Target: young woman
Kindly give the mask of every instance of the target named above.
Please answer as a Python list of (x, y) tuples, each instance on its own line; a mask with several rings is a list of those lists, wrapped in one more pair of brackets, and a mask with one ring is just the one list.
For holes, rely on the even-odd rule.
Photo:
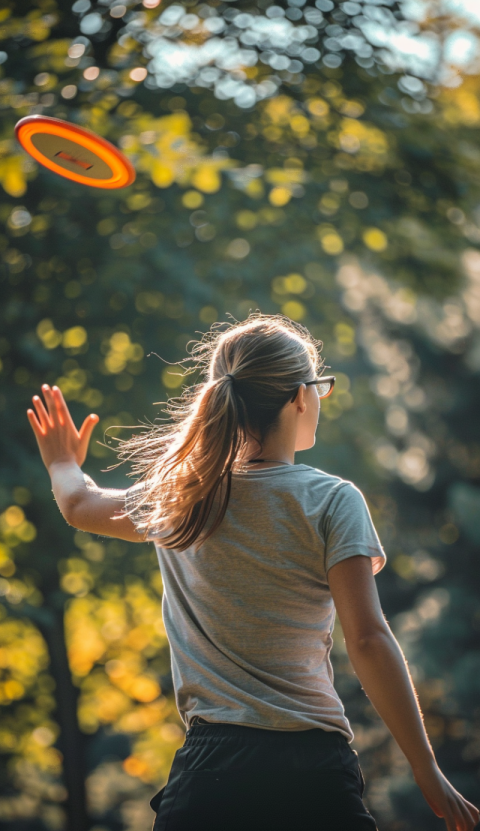
[(448, 831), (471, 831), (479, 820), (479, 810), (456, 791), (439, 770), (426, 733), (405, 658), (382, 613), (374, 578), (386, 560), (362, 493), (350, 482), (304, 464), (294, 464), (295, 453), (314, 446), (321, 399), (332, 392), (335, 377), (322, 375), (321, 346), (304, 328), (279, 315), (255, 315), (224, 330), (215, 326), (191, 354), (204, 378), (169, 405), (170, 423), (151, 427), (121, 444), (119, 456), (130, 460), (140, 481), (125, 491), (99, 488), (81, 469), (98, 415), (90, 415), (77, 433), (59, 388), (43, 385), (46, 407), (37, 395), (28, 416), (51, 479), (55, 498), (67, 522), (77, 529), (131, 541), (154, 540), (164, 584), (163, 613), (171, 649), (172, 672), (178, 710), (187, 728), (185, 744), (176, 754), (167, 785), (150, 803), (157, 813), (154, 831), (376, 831), (375, 821), (362, 802), (364, 783), (356, 752), (351, 747), (353, 734), (334, 686), (330, 658), (335, 609), (340, 619), (349, 656), (366, 694), (407, 757), (419, 787), (436, 816), (444, 818)]

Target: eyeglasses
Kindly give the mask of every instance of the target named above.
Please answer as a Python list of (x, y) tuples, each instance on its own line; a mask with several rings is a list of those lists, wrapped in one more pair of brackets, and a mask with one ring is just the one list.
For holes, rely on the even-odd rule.
[[(335, 376), (325, 376), (320, 379), (316, 379), (312, 381), (304, 382), (305, 386), (312, 385), (316, 385), (319, 397), (321, 399), (328, 397), (332, 393), (334, 386), (336, 378)], [(297, 389), (291, 400), (293, 402), (297, 396), (298, 390)]]

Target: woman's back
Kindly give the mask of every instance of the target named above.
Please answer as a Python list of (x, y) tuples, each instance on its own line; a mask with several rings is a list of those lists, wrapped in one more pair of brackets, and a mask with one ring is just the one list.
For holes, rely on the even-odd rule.
[(162, 549), (159, 539), (155, 539), (164, 585), (163, 615), (172, 650), (172, 667), (179, 711), (188, 727), (194, 714), (210, 720), (285, 730), (300, 730), (314, 727), (341, 730), (350, 742), (353, 736), (339, 697), (334, 690), (330, 654), (335, 611), (327, 580), (327, 569), (344, 558), (361, 554), (370, 557), (376, 573), (386, 560), (361, 492), (349, 482), (306, 465), (283, 465), (266, 469), (234, 474), (227, 512), (219, 528), (200, 546), (181, 551)]

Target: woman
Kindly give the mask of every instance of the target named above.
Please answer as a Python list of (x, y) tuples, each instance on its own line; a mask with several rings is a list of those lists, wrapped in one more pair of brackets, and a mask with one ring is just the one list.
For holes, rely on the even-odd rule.
[(118, 456), (131, 461), (140, 481), (127, 491), (100, 488), (80, 470), (97, 416), (90, 415), (77, 433), (59, 388), (43, 386), (47, 409), (37, 395), (28, 416), (51, 478), (55, 498), (67, 522), (78, 529), (132, 541), (154, 540), (164, 584), (163, 614), (170, 645), (176, 702), (187, 731), (185, 744), (176, 754), (167, 784), (150, 803), (157, 813), (154, 831), (201, 831), (323, 829), (327, 831), (376, 831), (375, 821), (362, 802), (364, 783), (356, 752), (350, 746), (354, 736), (334, 686), (330, 658), (335, 609), (339, 615), (350, 660), (369, 698), (409, 760), (415, 779), (436, 816), (444, 817), (448, 831), (472, 831), (480, 812), (457, 792), (439, 770), (427, 736), (405, 659), (382, 613), (373, 575), (385, 565), (385, 556), (361, 492), (352, 483), (303, 464), (294, 465), (294, 453), (314, 446), (321, 399), (331, 393), (335, 378), (322, 376), (321, 345), (306, 329), (281, 316), (254, 315), (221, 331), (217, 325), (192, 351), (194, 363), (203, 370), (205, 379), (169, 405), (170, 420), (122, 443)]

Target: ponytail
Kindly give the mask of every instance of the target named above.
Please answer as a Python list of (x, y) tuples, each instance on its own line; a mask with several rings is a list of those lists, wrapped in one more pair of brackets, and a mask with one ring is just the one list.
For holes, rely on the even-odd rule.
[(254, 312), (245, 322), (230, 325), (225, 332), (215, 332), (215, 325), (192, 350), (192, 360), (203, 369), (206, 380), (185, 390), (181, 397), (167, 401), (168, 425), (150, 425), (147, 431), (119, 443), (118, 458), (132, 463), (132, 475), (140, 474), (139, 488), (133, 506), (125, 515), (134, 515), (137, 529), (161, 537), (161, 547), (182, 550), (205, 541), (220, 525), (227, 509), (230, 496), (233, 464), (242, 464), (247, 439), (256, 434), (260, 449), (267, 433), (275, 427), (282, 409), (298, 386), (319, 372), (321, 342), (314, 339), (305, 328), (280, 315), (269, 316)]

